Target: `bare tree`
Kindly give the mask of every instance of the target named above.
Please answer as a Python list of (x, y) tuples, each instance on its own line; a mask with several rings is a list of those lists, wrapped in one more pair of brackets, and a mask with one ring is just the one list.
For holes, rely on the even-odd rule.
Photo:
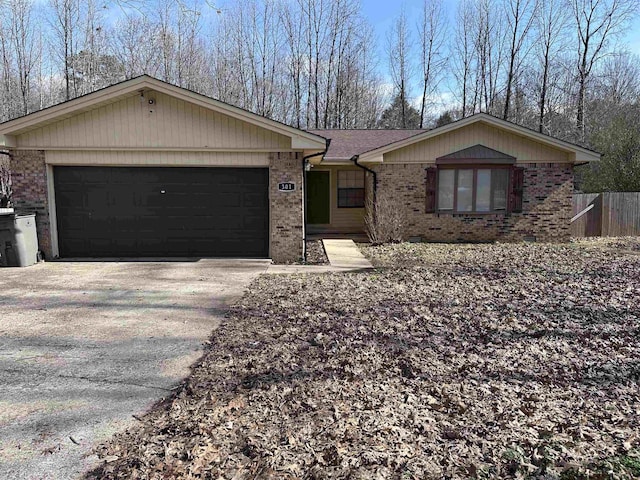
[(292, 3), (282, 3), (280, 12), (282, 25), (285, 33), (287, 52), (289, 59), (287, 63), (287, 69), (291, 84), (293, 103), (293, 124), (299, 128), (302, 126), (303, 113), (303, 87), (305, 67), (305, 61), (304, 38), (308, 36), (305, 33), (305, 24), (299, 20), (296, 10)]
[(455, 41), (454, 50), (455, 54), (453, 59), (454, 73), (458, 83), (458, 88), (461, 105), (461, 118), (475, 111), (475, 102), (470, 102), (471, 91), (475, 82), (474, 79), (474, 67), (475, 63), (474, 44), (472, 29), (475, 17), (471, 3), (471, 0), (462, 0), (458, 5), (457, 15), (457, 19), (455, 27)]
[(68, 100), (77, 94), (73, 80), (72, 64), (71, 60), (76, 53), (77, 49), (77, 36), (80, 20), (80, 5), (78, 0), (50, 0), (53, 16), (52, 22), (55, 46), (55, 50), (63, 64), (63, 68), (65, 95), (65, 100)]
[(576, 128), (581, 139), (585, 140), (585, 102), (588, 83), (594, 67), (607, 53), (606, 45), (621, 32), (627, 23), (638, 10), (638, 0), (569, 0), (574, 19), (578, 42), (578, 58), (577, 69), (578, 85), (576, 119)]
[(598, 84), (596, 90), (598, 98), (606, 99), (614, 105), (633, 104), (640, 98), (640, 56), (626, 52), (622, 53), (611, 55), (602, 62), (602, 66), (598, 75)]
[(447, 25), (442, 0), (424, 0), (421, 21), (418, 28), (419, 32), (421, 51), (422, 83), (422, 95), (420, 113), (420, 128), (424, 128), (426, 109), (430, 96), (435, 93), (439, 85), (446, 66), (446, 58), (443, 50), (447, 32)]
[(538, 7), (538, 0), (506, 0), (506, 14), (509, 31), (509, 57), (507, 73), (507, 81), (505, 91), (505, 95), (503, 119), (508, 120), (510, 112), (512, 88), (519, 66), (518, 62), (522, 60), (523, 50), (536, 15)]
[(537, 44), (538, 61), (541, 66), (540, 82), (538, 102), (538, 118), (537, 127), (539, 132), (543, 133), (545, 129), (545, 119), (547, 107), (550, 76), (553, 67), (553, 63), (558, 57), (559, 53), (558, 49), (566, 39), (564, 34), (568, 20), (568, 16), (563, 0), (540, 0), (538, 12), (536, 16)]
[(113, 34), (110, 49), (115, 58), (122, 67), (125, 78), (129, 78), (146, 73), (157, 77), (160, 63), (160, 56), (156, 40), (159, 36), (158, 29), (147, 16), (139, 15), (130, 15), (119, 20), (116, 24)]
[(501, 14), (496, 5), (495, 0), (476, 0), (472, 17), (476, 20), (470, 24), (474, 30), (476, 63), (477, 72), (476, 77), (476, 89), (477, 101), (480, 111), (496, 114), (498, 109), (497, 103), (500, 86), (499, 82), (504, 60), (505, 35), (503, 22), (499, 21)]
[(33, 6), (31, 0), (10, 0), (8, 3), (8, 16), (10, 23), (10, 36), (13, 49), (18, 90), (20, 95), (21, 103), (20, 113), (23, 115), (29, 113), (29, 106), (31, 91), (31, 81), (34, 70), (39, 59), (36, 41), (37, 34), (33, 20)]
[(0, 95), (0, 120), (5, 121), (13, 116), (12, 99), (14, 80), (12, 73), (13, 55), (13, 51), (11, 47), (10, 36), (6, 33), (11, 30), (6, 26), (8, 22), (4, 15), (0, 14)]
[(409, 102), (408, 98), (410, 90), (411, 66), (411, 42), (406, 13), (403, 9), (394, 22), (392, 27), (387, 34), (387, 50), (389, 58), (389, 64), (391, 76), (396, 94), (399, 98), (401, 105), (401, 128), (407, 128), (407, 117), (406, 106)]
[[(450, 85), (454, 100), (446, 107), (465, 116), (482, 110), (553, 135), (588, 143), (616, 111), (637, 102), (639, 59), (623, 53), (614, 41), (624, 32), (637, 8), (638, 0), (459, 0), (451, 36), (446, 32), (445, 0), (423, 0), (421, 15), (415, 21), (419, 36), (413, 45), (414, 26), (402, 11), (385, 39), (388, 54), (379, 59), (374, 30), (364, 17), (359, 0), (238, 0), (219, 5), (213, 0), (46, 0), (0, 0), (0, 120), (6, 120), (139, 74), (146, 73), (301, 128), (354, 128), (390, 125), (395, 127), (426, 126), (433, 111), (431, 103), (441, 84)], [(421, 95), (421, 104), (416, 110), (410, 101), (414, 79)], [(380, 73), (380, 61), (387, 62), (394, 91), (390, 94), (387, 79)], [(585, 112), (597, 110), (605, 114), (592, 118)]]

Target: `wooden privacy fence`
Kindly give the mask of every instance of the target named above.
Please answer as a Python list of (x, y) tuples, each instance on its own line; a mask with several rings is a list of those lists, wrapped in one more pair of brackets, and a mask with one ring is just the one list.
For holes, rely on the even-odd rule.
[(591, 208), (574, 220), (571, 225), (572, 237), (611, 236), (640, 236), (640, 192), (608, 192), (599, 194), (573, 194), (573, 212), (574, 218), (586, 209)]

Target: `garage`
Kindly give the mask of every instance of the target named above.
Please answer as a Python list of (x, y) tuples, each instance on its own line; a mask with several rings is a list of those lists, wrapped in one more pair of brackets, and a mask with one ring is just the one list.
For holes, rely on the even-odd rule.
[(35, 212), (39, 248), (45, 259), (67, 258), (206, 257), (270, 258), (276, 263), (293, 263), (303, 258), (305, 233), (304, 174), (309, 158), (318, 158), (326, 149), (328, 141), (324, 137), (292, 127), (186, 89), (143, 75), (4, 123), (0, 127), (0, 151), (9, 156), (12, 179), (13, 203), (19, 210)]
[(53, 173), (57, 219), (58, 242), (60, 257), (177, 257), (192, 256), (265, 258), (269, 256), (269, 200), (268, 195), (269, 173), (267, 168), (181, 167), (102, 167), (56, 166)]

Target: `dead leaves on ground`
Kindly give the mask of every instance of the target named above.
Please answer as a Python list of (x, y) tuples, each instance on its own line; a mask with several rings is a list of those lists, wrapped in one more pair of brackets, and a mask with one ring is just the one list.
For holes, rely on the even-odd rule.
[(496, 245), (464, 246), (403, 244), (365, 249), (378, 265), (394, 267), (361, 273), (259, 277), (214, 337), (202, 362), (170, 404), (149, 414), (142, 423), (98, 449), (107, 461), (94, 475), (103, 478), (314, 478), (629, 478), (640, 473), (640, 390), (640, 256), (617, 254), (618, 248), (589, 245)]

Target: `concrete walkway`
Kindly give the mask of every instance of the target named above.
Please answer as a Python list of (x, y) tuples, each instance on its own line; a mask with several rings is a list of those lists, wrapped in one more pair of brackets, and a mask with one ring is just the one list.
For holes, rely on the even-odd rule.
[(344, 272), (373, 268), (372, 264), (365, 258), (351, 239), (322, 239), (324, 249), (330, 263), (329, 265), (270, 265), (265, 273), (270, 274), (286, 274), (309, 273)]
[(361, 269), (373, 268), (372, 264), (364, 256), (357, 247), (353, 240), (349, 239), (323, 239), (322, 241), (324, 246), (325, 252), (332, 267), (342, 268)]

